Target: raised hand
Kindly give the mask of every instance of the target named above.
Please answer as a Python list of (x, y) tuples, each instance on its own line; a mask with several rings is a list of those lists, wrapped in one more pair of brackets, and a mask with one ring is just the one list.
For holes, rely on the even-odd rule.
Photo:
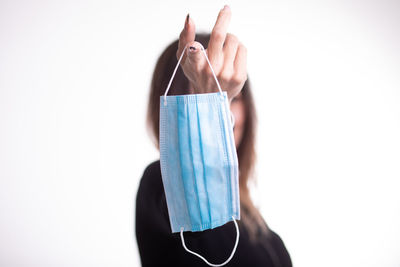
[[(212, 31), (206, 52), (212, 66), (223, 91), (227, 91), (228, 98), (231, 100), (240, 92), (247, 78), (247, 48), (240, 42), (236, 36), (227, 32), (231, 17), (231, 9), (226, 5), (220, 11)], [(217, 92), (218, 90), (216, 83), (211, 70), (201, 49), (201, 44), (195, 40), (195, 25), (192, 19), (188, 15), (186, 19), (184, 28), (180, 35), (178, 49), (176, 55), (178, 59), (186, 45), (189, 45), (181, 61), (181, 65), (184, 73), (190, 82), (191, 89), (196, 93), (204, 93)]]

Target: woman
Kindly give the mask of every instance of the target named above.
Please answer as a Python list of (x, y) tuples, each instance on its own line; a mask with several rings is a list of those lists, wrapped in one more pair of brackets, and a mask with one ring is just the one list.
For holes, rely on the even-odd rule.
[[(190, 48), (182, 59), (181, 65), (176, 74), (170, 89), (169, 95), (178, 95), (194, 93), (207, 93), (216, 91), (215, 81), (200, 48), (207, 47), (207, 54), (220, 83), (222, 88), (227, 91), (230, 102), (231, 111), (235, 119), (234, 130), (234, 135), (239, 163), (239, 175), (241, 218), (238, 222), (240, 231), (240, 240), (235, 254), (226, 266), (292, 266), (291, 259), (280, 237), (269, 228), (252, 202), (247, 182), (252, 178), (255, 161), (255, 145), (256, 115), (246, 68), (246, 49), (233, 34), (226, 33), (231, 14), (229, 7), (225, 6), (219, 13), (216, 23), (211, 34), (197, 34), (195, 39), (195, 29), (193, 21), (187, 16), (184, 27), (178, 40), (169, 45), (159, 58), (153, 75), (148, 108), (148, 125), (154, 138), (155, 143), (159, 148), (159, 101), (166, 88), (177, 61), (185, 46)], [(144, 172), (137, 195), (136, 210), (136, 234), (141, 260), (143, 266), (207, 266), (202, 260), (186, 252), (182, 247), (179, 233), (172, 235), (160, 169), (160, 160), (150, 164)], [(185, 242), (190, 249), (204, 256), (209, 262), (218, 263), (223, 262), (230, 254), (235, 241), (236, 233), (235, 228), (229, 223), (222, 226), (200, 232), (185, 232)]]

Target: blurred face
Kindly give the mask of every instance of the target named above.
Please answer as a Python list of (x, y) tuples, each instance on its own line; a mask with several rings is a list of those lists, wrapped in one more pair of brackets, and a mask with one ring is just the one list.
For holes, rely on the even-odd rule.
[(231, 102), (230, 108), (235, 120), (234, 129), (234, 134), (236, 149), (239, 145), (243, 137), (245, 120), (246, 115), (245, 112), (245, 105), (243, 99), (241, 91)]

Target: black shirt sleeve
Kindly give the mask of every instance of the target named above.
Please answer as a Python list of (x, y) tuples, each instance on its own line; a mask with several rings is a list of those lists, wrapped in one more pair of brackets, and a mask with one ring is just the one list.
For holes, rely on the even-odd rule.
[[(179, 233), (172, 233), (169, 220), (168, 212), (161, 175), (160, 165), (160, 161), (155, 161), (146, 168), (140, 183), (136, 198), (136, 237), (140, 255), (142, 266), (209, 266), (197, 257), (185, 251), (182, 245)], [(226, 266), (257, 266), (292, 267), (290, 257), (282, 241), (278, 235), (272, 231), (270, 236), (257, 245), (250, 242), (246, 231), (238, 221), (240, 232), (240, 237), (238, 246), (235, 254), (230, 262)], [(188, 248), (198, 253), (206, 258), (209, 262), (218, 264), (224, 262), (230, 255), (234, 245), (236, 236), (236, 231), (232, 221), (222, 226), (199, 232), (184, 232), (185, 242)]]

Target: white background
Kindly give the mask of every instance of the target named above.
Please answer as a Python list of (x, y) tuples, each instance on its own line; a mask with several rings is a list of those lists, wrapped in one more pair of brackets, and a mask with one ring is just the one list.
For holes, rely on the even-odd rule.
[(383, 267), (400, 266), (400, 29), (400, 1), (145, 1), (0, 1), (0, 7), (0, 266), (139, 266), (139, 258), (134, 231), (135, 198), (138, 184), (144, 169), (151, 161), (158, 159), (158, 154), (147, 135), (144, 119), (151, 76), (156, 60), (165, 46), (179, 36), (186, 14), (190, 13), (199, 31), (211, 31), (220, 8), (226, 3), (231, 4), (232, 22), (228, 31), (238, 36), (248, 49), (248, 73), (252, 83), (259, 116), (258, 169), (258, 186), (254, 198), (271, 228), (283, 238), (295, 266), (338, 266)]

